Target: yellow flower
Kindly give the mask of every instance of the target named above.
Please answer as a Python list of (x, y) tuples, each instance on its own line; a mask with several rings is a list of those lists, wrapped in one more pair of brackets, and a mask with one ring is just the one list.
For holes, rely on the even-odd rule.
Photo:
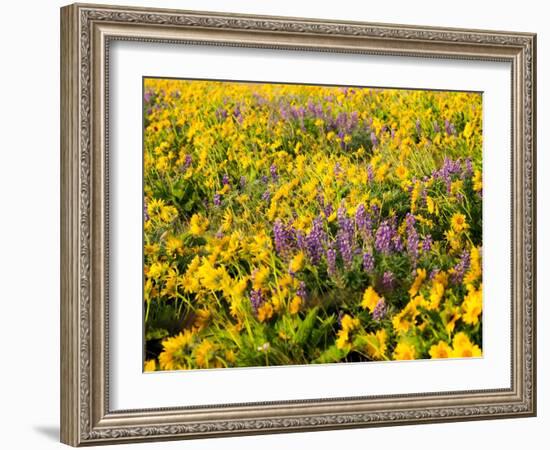
[(343, 329), (347, 331), (351, 331), (355, 329), (359, 326), (360, 323), (358, 318), (354, 318), (351, 316), (347, 314), (346, 314), (342, 317), (341, 322), (342, 329)]
[(168, 223), (173, 221), (178, 215), (177, 209), (172, 206), (168, 205), (163, 207), (160, 213), (160, 218), (163, 222)]
[(411, 192), (411, 211), (413, 214), (416, 210), (416, 203), (418, 200), (422, 191), (422, 186), (420, 182), (421, 181), (416, 181), (413, 186), (413, 188)]
[(373, 286), (369, 286), (365, 291), (363, 297), (363, 299), (361, 305), (364, 309), (367, 309), (372, 313), (376, 307), (381, 297), (380, 297), (372, 287)]
[(418, 292), (427, 275), (427, 273), (425, 269), (418, 268), (417, 271), (417, 275), (415, 279), (408, 292), (411, 297), (415, 296)]
[(428, 211), (431, 214), (435, 214), (437, 217), (439, 214), (439, 209), (436, 203), (431, 197), (427, 196), (426, 199), (426, 200)]
[(453, 341), (453, 347), (451, 356), (454, 358), (479, 357), (482, 355), (481, 349), (477, 345), (472, 343), (467, 335), (463, 332), (459, 332), (454, 336)]
[(179, 370), (188, 368), (187, 358), (189, 355), (188, 349), (193, 339), (193, 334), (188, 329), (186, 331), (170, 338), (165, 339), (162, 343), (163, 350), (159, 356), (159, 365), (162, 370)]
[(482, 173), (480, 170), (476, 169), (474, 173), (474, 175), (472, 179), (473, 185), (473, 189), (478, 192), (482, 190)]
[(221, 366), (221, 362), (215, 358), (216, 346), (212, 342), (205, 338), (196, 348), (194, 353), (197, 365), (201, 368), (219, 367)]
[(236, 357), (234, 351), (232, 350), (226, 350), (225, 353), (225, 360), (229, 363), (231, 364), (235, 362), (236, 361)]
[(432, 283), (432, 287), (430, 291), (430, 300), (426, 307), (430, 310), (434, 310), (439, 308), (440, 303), (445, 291), (445, 287), (443, 283), (434, 280)]
[(205, 217), (204, 217), (199, 213), (192, 215), (189, 226), (189, 232), (193, 235), (198, 236), (203, 234), (206, 230), (209, 224), (209, 220)]
[(466, 218), (464, 214), (458, 213), (456, 213), (452, 216), (451, 221), (451, 225), (453, 230), (458, 233), (462, 231), (467, 229), (469, 226), (466, 221)]
[(395, 360), (411, 360), (415, 359), (416, 351), (415, 347), (410, 344), (406, 342), (401, 341), (397, 345), (394, 351), (393, 356)]
[(260, 322), (264, 322), (268, 320), (273, 316), (273, 312), (274, 312), (272, 304), (268, 302), (266, 302), (261, 305), (258, 309), (258, 319)]
[(396, 174), (399, 179), (403, 180), (407, 178), (408, 172), (407, 168), (402, 165), (396, 168), (395, 171)]
[(261, 289), (264, 285), (268, 278), (270, 274), (270, 270), (268, 266), (263, 266), (255, 271), (253, 274), (253, 289), (256, 290)]
[(463, 313), (462, 314), (462, 320), (466, 323), (472, 325), (476, 325), (479, 321), (479, 317), (482, 311), (482, 287), (481, 285), (478, 291), (473, 285), (468, 285), (467, 288), (468, 292), (463, 301), (462, 306)]
[(227, 209), (224, 214), (223, 217), (221, 228), (222, 232), (226, 232), (230, 230), (234, 220), (233, 212), (229, 209)]
[(166, 244), (166, 249), (167, 253), (172, 254), (177, 253), (181, 254), (182, 252), (183, 246), (183, 242), (181, 239), (172, 236), (167, 239)]
[(452, 230), (448, 230), (444, 233), (446, 238), (446, 239), (453, 250), (457, 250), (461, 248), (462, 245), (459, 236)]
[(148, 244), (144, 245), (144, 254), (147, 256), (152, 256), (158, 254), (160, 250), (160, 246), (159, 245), (155, 243), (156, 244)]
[(165, 204), (164, 200), (154, 198), (149, 201), (147, 205), (147, 209), (148, 215), (152, 218), (157, 217), (160, 215), (161, 211)]
[(144, 372), (151, 372), (156, 371), (156, 360), (154, 359), (150, 360), (147, 360), (144, 364)]
[(379, 182), (383, 182), (387, 173), (389, 169), (389, 164), (385, 163), (380, 165), (381, 166), (376, 169), (375, 176), (375, 181)]
[(204, 257), (202, 263), (198, 269), (197, 274), (200, 280), (202, 286), (212, 291), (223, 290), (228, 287), (231, 283), (231, 279), (227, 273), (225, 267), (214, 268), (210, 262)]
[(454, 330), (456, 323), (461, 317), (460, 311), (460, 307), (447, 304), (445, 309), (441, 315), (442, 318), (445, 325), (445, 328), (450, 337), (450, 335)]
[(283, 288), (291, 286), (293, 283), (293, 278), (290, 274), (286, 274), (279, 278), (279, 285)]
[(207, 309), (199, 309), (195, 311), (195, 316), (193, 324), (193, 330), (198, 331), (199, 331), (205, 328), (209, 321), (211, 316), (211, 312)]
[(373, 333), (369, 333), (364, 336), (365, 348), (367, 354), (373, 359), (378, 360), (386, 359), (387, 341), (388, 336), (385, 329), (381, 329)]
[(242, 278), (240, 279), (235, 279), (231, 280), (231, 284), (224, 290), (224, 294), (228, 297), (232, 297), (234, 299), (238, 299), (242, 298), (244, 292), (247, 286), (248, 282), (247, 278)]
[(405, 333), (412, 327), (416, 326), (416, 319), (419, 315), (418, 306), (425, 302), (424, 298), (420, 295), (412, 300), (398, 313), (392, 318), (392, 324), (394, 328), (397, 333)]
[(289, 267), (290, 272), (295, 273), (296, 273), (302, 269), (304, 265), (304, 260), (305, 256), (303, 252), (301, 251), (294, 256), (291, 261)]
[(440, 340), (437, 345), (433, 345), (430, 347), (429, 354), (431, 358), (436, 359), (448, 358), (451, 356), (452, 348), (445, 342)]
[(338, 337), (336, 341), (336, 345), (338, 349), (344, 349), (351, 350), (350, 333), (359, 327), (360, 323), (358, 318), (354, 318), (347, 314), (345, 314), (341, 320), (341, 328), (337, 334)]
[(466, 285), (471, 284), (478, 280), (481, 277), (482, 273), (481, 258), (481, 254), (480, 250), (476, 247), (472, 246), (470, 253), (470, 266), (469, 270), (464, 277), (463, 283)]
[(302, 300), (301, 297), (297, 296), (294, 296), (290, 303), (289, 308), (289, 310), (290, 314), (294, 315), (298, 313), (302, 304)]
[(154, 263), (150, 265), (147, 272), (147, 276), (152, 279), (158, 279), (165, 274), (168, 269), (168, 264), (159, 262), (154, 262)]

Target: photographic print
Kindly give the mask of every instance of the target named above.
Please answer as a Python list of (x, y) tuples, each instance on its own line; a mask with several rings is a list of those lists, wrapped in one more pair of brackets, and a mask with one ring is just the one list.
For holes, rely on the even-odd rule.
[(144, 292), (145, 371), (244, 367), (443, 358), (482, 357), (482, 93), (245, 82), (143, 78), (144, 248)]
[(245, 15), (241, 14), (75, 4), (61, 8), (61, 286), (60, 441), (75, 446), (509, 418), (532, 417), (537, 414), (536, 341), (536, 87), (537, 38), (535, 33)]

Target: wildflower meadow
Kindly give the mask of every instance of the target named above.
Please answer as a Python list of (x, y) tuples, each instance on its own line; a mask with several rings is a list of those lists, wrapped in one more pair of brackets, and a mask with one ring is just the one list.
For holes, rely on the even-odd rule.
[(440, 358), (481, 357), (482, 351), (482, 97), (481, 93), (145, 78), (143, 87), (144, 241), (144, 371), (149, 371)]

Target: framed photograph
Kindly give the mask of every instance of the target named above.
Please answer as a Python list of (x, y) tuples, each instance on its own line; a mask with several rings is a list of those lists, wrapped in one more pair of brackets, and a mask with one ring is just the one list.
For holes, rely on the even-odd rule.
[(76, 4), (61, 9), (61, 270), (61, 441), (72, 446), (129, 442), (529, 416), (536, 415), (535, 257), (536, 35), (529, 33), (458, 29)]

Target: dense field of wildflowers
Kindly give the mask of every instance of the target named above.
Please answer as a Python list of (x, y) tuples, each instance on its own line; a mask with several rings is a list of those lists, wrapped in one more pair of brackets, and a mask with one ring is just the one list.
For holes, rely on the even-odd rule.
[(145, 371), (481, 356), (482, 280), (482, 97), (476, 93), (153, 79), (144, 80), (144, 301)]

